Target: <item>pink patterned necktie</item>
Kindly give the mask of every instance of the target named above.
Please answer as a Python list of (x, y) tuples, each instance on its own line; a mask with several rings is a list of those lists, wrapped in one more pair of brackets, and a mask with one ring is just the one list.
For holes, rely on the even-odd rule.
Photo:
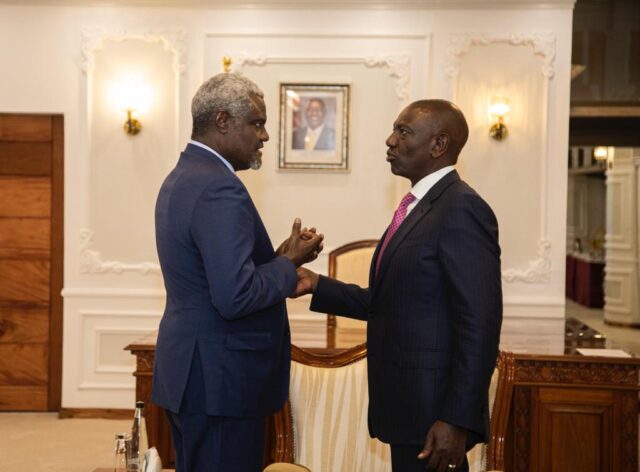
[(408, 206), (417, 198), (411, 193), (409, 193), (404, 196), (395, 212), (391, 223), (387, 231), (386, 235), (379, 252), (376, 263), (376, 276), (378, 275), (379, 269), (383, 254), (390, 240), (406, 217)]

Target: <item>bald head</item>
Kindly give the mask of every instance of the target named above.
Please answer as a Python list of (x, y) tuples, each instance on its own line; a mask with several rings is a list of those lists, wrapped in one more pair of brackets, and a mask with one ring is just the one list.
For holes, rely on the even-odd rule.
[(420, 117), (427, 119), (431, 122), (432, 127), (431, 129), (434, 134), (445, 133), (449, 136), (449, 143), (446, 155), (451, 163), (456, 163), (458, 158), (459, 154), (467, 141), (469, 132), (467, 123), (463, 113), (455, 104), (446, 100), (436, 99), (420, 100), (412, 103), (406, 108), (415, 110)]
[(468, 127), (464, 116), (458, 107), (452, 103), (445, 100), (421, 100), (411, 104), (402, 111), (394, 122), (393, 131), (386, 141), (388, 147), (387, 160), (391, 166), (391, 171), (395, 174), (409, 179), (413, 185), (426, 176), (443, 168), (456, 164), (460, 152), (468, 139)]

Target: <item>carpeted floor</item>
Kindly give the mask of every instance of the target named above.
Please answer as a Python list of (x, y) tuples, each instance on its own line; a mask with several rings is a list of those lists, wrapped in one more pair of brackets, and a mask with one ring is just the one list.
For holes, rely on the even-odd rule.
[(99, 467), (112, 467), (114, 459), (114, 439), (117, 432), (130, 431), (131, 420), (79, 419), (58, 419), (57, 413), (0, 413), (0, 470), (22, 472), (90, 472)]

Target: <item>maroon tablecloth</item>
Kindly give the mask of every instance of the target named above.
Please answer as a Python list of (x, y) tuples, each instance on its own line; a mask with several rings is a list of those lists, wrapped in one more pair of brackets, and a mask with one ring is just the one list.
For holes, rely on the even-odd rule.
[(603, 288), (604, 278), (604, 263), (585, 260), (567, 254), (566, 261), (566, 296), (583, 305), (593, 308), (602, 308), (604, 305), (604, 292)]

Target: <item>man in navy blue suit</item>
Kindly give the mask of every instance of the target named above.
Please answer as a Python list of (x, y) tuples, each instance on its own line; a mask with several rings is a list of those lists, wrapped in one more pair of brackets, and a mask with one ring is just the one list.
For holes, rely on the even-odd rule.
[(462, 112), (452, 103), (442, 100), (422, 100), (411, 104), (400, 113), (387, 140), (387, 159), (394, 174), (410, 179), (412, 190), (403, 198), (373, 256), (368, 289), (324, 277), (300, 268), (297, 295), (313, 292), (311, 310), (367, 320), (370, 434), (391, 445), (393, 472), (435, 471), (446, 472), (469, 470), (464, 452), (475, 444), (488, 440), (488, 389), (497, 356), (502, 315), (501, 271), (497, 221), (490, 207), (474, 190), (461, 180), (454, 167), (468, 136), (468, 127)]
[(322, 247), (322, 236), (300, 228), (300, 219), (295, 220), (291, 236), (275, 251), (249, 194), (234, 172), (260, 166), (263, 143), (269, 139), (265, 126), (266, 111), (262, 93), (252, 81), (236, 74), (220, 74), (207, 81), (199, 88), (192, 101), (193, 128), (191, 140), (161, 187), (156, 205), (156, 242), (166, 290), (166, 306), (158, 334), (153, 380), (152, 400), (167, 410), (176, 454), (176, 472), (258, 472), (262, 466), (265, 417), (283, 408), (288, 393), (290, 360), (290, 336), (285, 299), (296, 290), (296, 267), (315, 258)]

